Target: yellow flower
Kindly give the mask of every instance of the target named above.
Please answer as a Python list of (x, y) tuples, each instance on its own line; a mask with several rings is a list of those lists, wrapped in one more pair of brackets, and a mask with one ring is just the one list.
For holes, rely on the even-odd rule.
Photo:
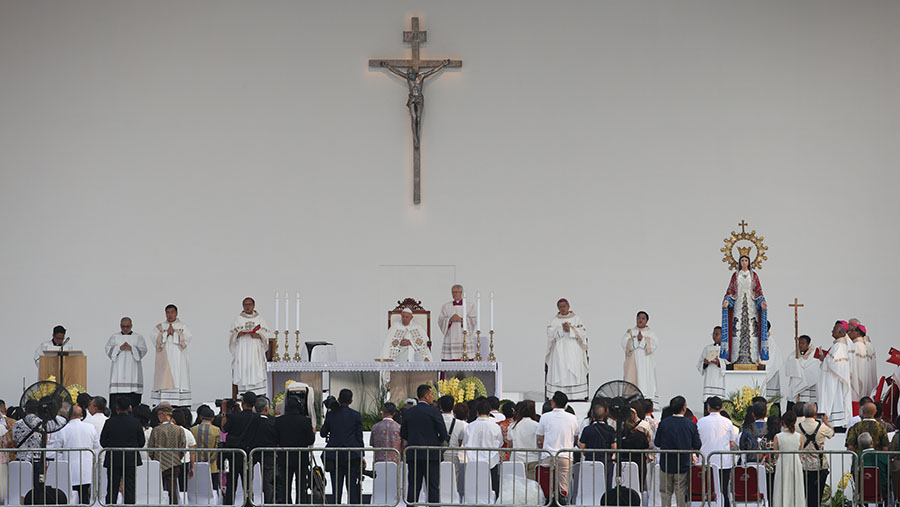
[(850, 472), (846, 472), (842, 477), (838, 485), (838, 488), (842, 490), (846, 488), (852, 478), (852, 473)]

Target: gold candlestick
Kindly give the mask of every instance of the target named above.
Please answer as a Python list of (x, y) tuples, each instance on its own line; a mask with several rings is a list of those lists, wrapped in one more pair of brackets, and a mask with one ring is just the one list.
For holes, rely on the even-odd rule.
[(294, 361), (298, 361), (297, 362), (301, 361), (301, 356), (299, 352), (299, 330), (295, 330), (295, 348)]
[(467, 352), (466, 340), (467, 334), (467, 330), (463, 329), (463, 333), (462, 350), (463, 348), (461, 360), (464, 361), (468, 361), (469, 359)]
[(495, 331), (491, 330), (489, 331), (490, 337), (490, 350), (488, 358), (488, 361), (495, 362), (496, 362), (496, 357), (494, 353), (494, 332)]
[(289, 331), (285, 330), (285, 338), (284, 347), (285, 345), (284, 355), (282, 361), (290, 361), (291, 357), (289, 351)]
[(278, 352), (278, 339), (279, 333), (276, 329), (275, 334), (275, 345), (271, 361), (275, 362), (280, 361), (280, 356)]
[(482, 356), (480, 350), (481, 345), (480, 338), (480, 330), (477, 330), (476, 333), (476, 349), (475, 360), (478, 361), (482, 361)]

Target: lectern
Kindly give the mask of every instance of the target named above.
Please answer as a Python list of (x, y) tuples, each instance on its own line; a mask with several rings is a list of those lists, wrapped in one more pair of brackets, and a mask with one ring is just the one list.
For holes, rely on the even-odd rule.
[(85, 356), (82, 351), (70, 350), (63, 351), (53, 350), (48, 350), (43, 352), (39, 359), (38, 380), (47, 380), (51, 375), (56, 377), (58, 383), (67, 387), (73, 384), (78, 384), (85, 387), (87, 386), (87, 361)]

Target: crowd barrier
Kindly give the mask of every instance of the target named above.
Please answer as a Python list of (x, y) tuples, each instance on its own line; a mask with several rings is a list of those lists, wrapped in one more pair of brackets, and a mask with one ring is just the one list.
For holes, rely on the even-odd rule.
[[(247, 453), (239, 449), (123, 449), (0, 449), (0, 477), (0, 497), (6, 505), (21, 505), (28, 501), (40, 504), (41, 495), (34, 492), (35, 479), (65, 495), (54, 498), (57, 505), (121, 504), (133, 494), (134, 506), (153, 506), (173, 504), (196, 506), (229, 504), (263, 507), (288, 504), (317, 505), (337, 503), (383, 507), (402, 505), (441, 506), (485, 505), (505, 506), (582, 505), (680, 505), (724, 507), (727, 501), (731, 506), (818, 505), (896, 506), (900, 495), (900, 452), (865, 450), (860, 456), (850, 451), (780, 451), (768, 450), (713, 452), (705, 457), (694, 451), (564, 449), (553, 453), (539, 449), (410, 447), (401, 453), (394, 448), (259, 448)], [(46, 456), (44, 473), (40, 469), (40, 456)], [(16, 454), (27, 459), (10, 460)], [(339, 480), (341, 494), (334, 489)]]

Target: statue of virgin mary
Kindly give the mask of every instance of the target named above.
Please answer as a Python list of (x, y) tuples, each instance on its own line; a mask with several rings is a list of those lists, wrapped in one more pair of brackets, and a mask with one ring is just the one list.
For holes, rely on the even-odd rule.
[(720, 357), (734, 364), (756, 364), (769, 359), (767, 319), (767, 306), (758, 275), (750, 269), (751, 259), (746, 255), (741, 255), (739, 259), (739, 268), (732, 276), (722, 304), (722, 337)]

